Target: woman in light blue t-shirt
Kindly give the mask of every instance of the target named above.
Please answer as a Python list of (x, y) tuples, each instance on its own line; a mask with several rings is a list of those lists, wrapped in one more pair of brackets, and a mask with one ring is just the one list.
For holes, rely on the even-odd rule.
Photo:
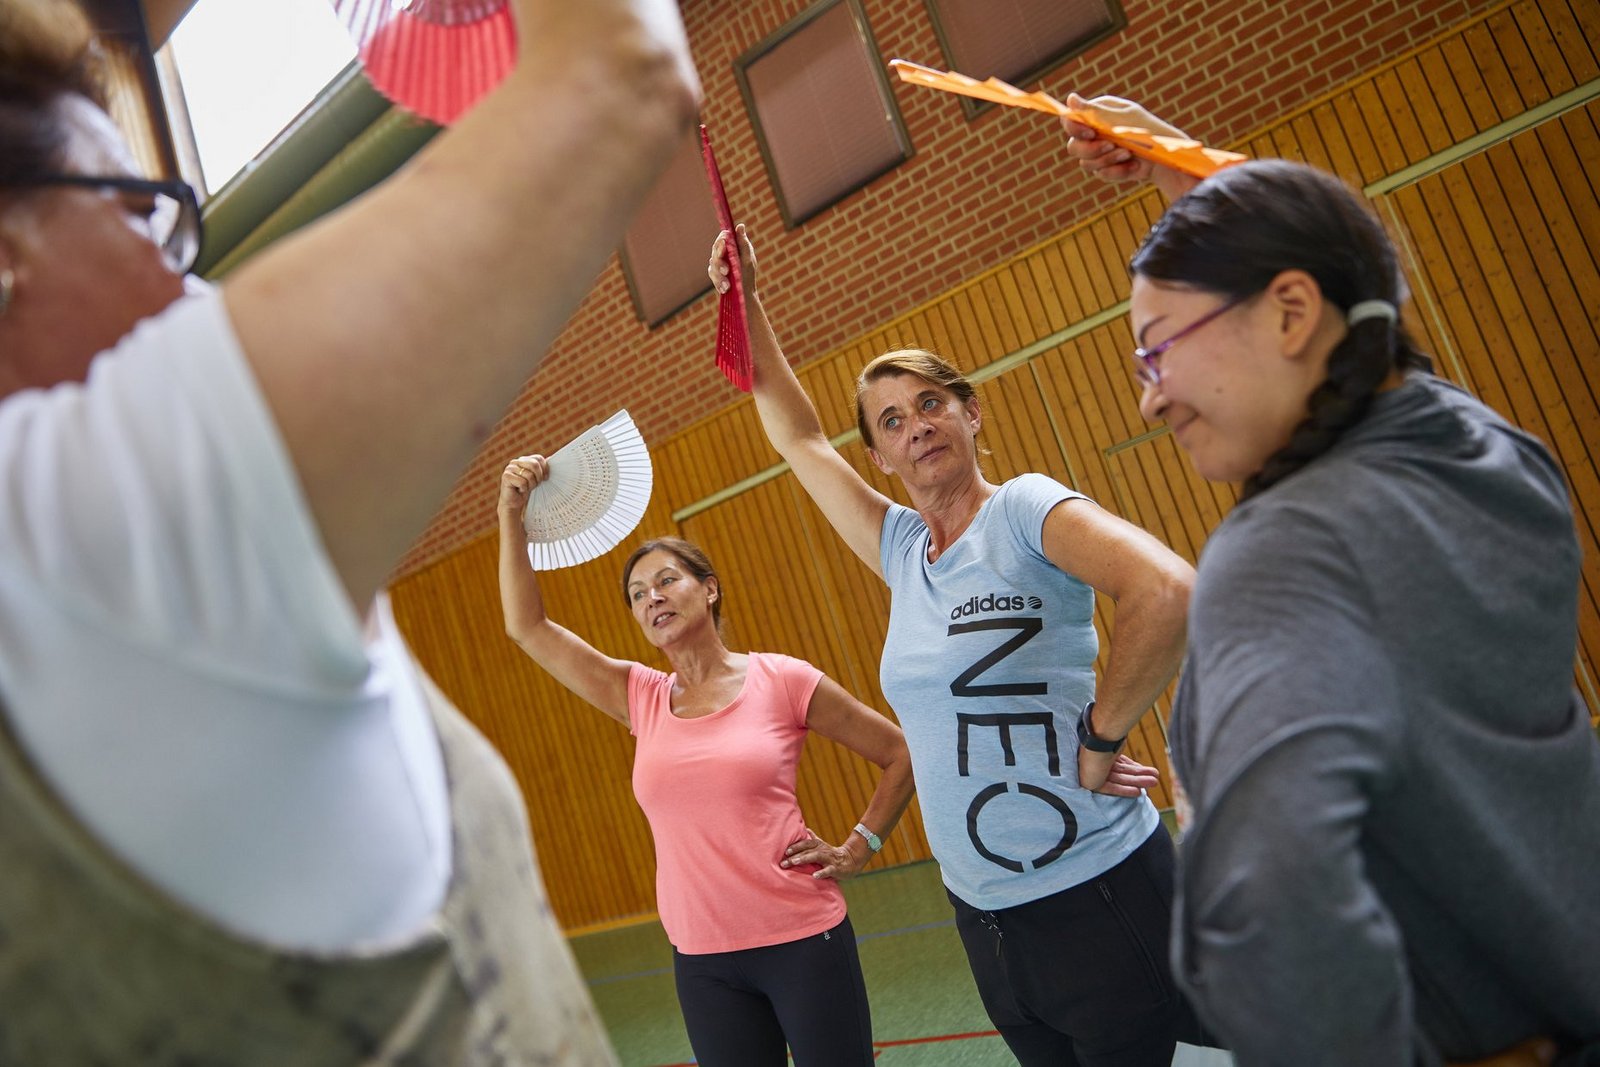
[[(990, 1017), (1021, 1063), (1167, 1067), (1178, 1039), (1195, 1040), (1199, 1031), (1172, 981), (1166, 960), (1173, 877), (1173, 847), (1144, 791), (1156, 773), (1121, 755), (1122, 742), (1174, 675), (1183, 652), (1191, 568), (1153, 537), (1044, 475), (1028, 474), (997, 486), (986, 479), (977, 460), (981, 410), (971, 384), (941, 357), (919, 350), (892, 351), (869, 364), (857, 381), (857, 423), (874, 464), (902, 481), (914, 507), (900, 507), (872, 488), (829, 444), (814, 408), (782, 354), (756, 291), (753, 248), (741, 229), (745, 297), (752, 330), (755, 401), (766, 433), (843, 540), (894, 592), (880, 678), (906, 734), (930, 844), (939, 861), (972, 969)], [(1095, 682), (1094, 590), (1117, 601), (1114, 644), (1104, 676)], [(710, 277), (725, 291), (724, 233), (712, 250)]]

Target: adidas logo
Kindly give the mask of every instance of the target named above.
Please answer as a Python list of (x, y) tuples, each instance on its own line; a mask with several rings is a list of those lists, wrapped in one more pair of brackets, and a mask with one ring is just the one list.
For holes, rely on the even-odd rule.
[(993, 611), (1040, 611), (1044, 606), (1041, 598), (1032, 595), (1026, 596), (1011, 594), (988, 594), (981, 597), (975, 595), (966, 602), (953, 609), (949, 614), (952, 620)]

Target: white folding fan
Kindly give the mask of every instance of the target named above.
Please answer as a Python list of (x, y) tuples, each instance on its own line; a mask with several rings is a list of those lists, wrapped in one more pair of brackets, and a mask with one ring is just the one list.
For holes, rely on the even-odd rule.
[(531, 492), (523, 515), (530, 560), (535, 570), (549, 570), (584, 563), (610, 550), (637, 527), (649, 502), (653, 478), (649, 454), (638, 430), (625, 409), (587, 431), (549, 457), (547, 478)]

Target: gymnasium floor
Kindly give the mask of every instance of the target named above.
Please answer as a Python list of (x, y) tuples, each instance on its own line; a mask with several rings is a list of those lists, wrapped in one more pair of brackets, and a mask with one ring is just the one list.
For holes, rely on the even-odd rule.
[[(872, 1007), (877, 1063), (883, 1067), (1001, 1067), (1016, 1064), (984, 1014), (953, 924), (953, 918), (934, 863), (926, 862), (866, 874), (844, 884), (850, 915), (859, 940), (862, 965)], [(624, 1067), (676, 1067), (693, 1062), (673, 991), (669, 945), (658, 923), (650, 922), (573, 938), (572, 945)], [(1229, 1067), (1233, 1059), (1221, 1052), (1180, 1047), (1175, 1067)]]

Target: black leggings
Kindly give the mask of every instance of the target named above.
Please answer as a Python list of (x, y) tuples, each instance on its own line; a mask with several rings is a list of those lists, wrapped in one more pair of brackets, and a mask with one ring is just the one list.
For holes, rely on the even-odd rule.
[(1166, 830), (1160, 827), (1126, 860), (1093, 880), (1035, 901), (994, 912), (977, 910), (951, 894), (958, 929), (987, 1012), (1022, 1067), (1169, 1067), (1177, 1040), (1212, 1045), (1171, 980), (1167, 951), (1172, 906), (1174, 849)]
[(873, 1062), (870, 1016), (853, 930), (847, 917), (830, 930), (797, 941), (737, 951), (689, 955), (673, 952), (676, 988), (693, 1052), (700, 1067), (782, 1067), (786, 1062), (786, 1043), (797, 1067), (869, 1067)]

